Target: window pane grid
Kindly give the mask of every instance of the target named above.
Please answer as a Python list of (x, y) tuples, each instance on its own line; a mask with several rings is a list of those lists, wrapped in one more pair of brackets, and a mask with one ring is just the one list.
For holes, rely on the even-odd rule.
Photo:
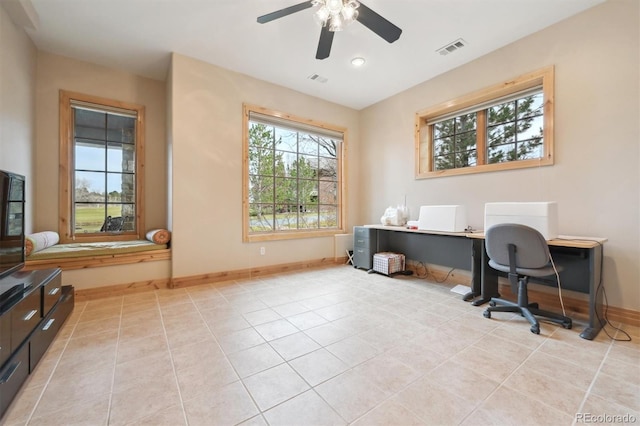
[(477, 113), (471, 113), (455, 117), (436, 123), (432, 127), (434, 148), (434, 160), (433, 165), (435, 170), (443, 170), (470, 166), (476, 164), (476, 152), (477, 148), (476, 135)]
[[(281, 127), (277, 124), (270, 124), (262, 115), (259, 121), (249, 120), (249, 138), (248, 142), (249, 164), (249, 184), (248, 188), (249, 210), (249, 224), (248, 228), (250, 233), (270, 233), (276, 231), (308, 230), (332, 228), (338, 228), (338, 167), (337, 154), (341, 141), (327, 136), (306, 131), (304, 127), (296, 130), (295, 126)], [(268, 181), (271, 186), (270, 198), (261, 191)]]
[(543, 154), (543, 137), (544, 119), (543, 96), (541, 92), (493, 106), (478, 112), (486, 116), (486, 136), (477, 134), (476, 127), (476, 113), (461, 115), (437, 122), (431, 125), (433, 153), (433, 170), (443, 170), (467, 167), (478, 165), (477, 148), (480, 144), (478, 139), (482, 136), (486, 138), (486, 163), (491, 164), (528, 159), (541, 158)]
[(73, 180), (74, 191), (72, 201), (73, 233), (87, 234), (111, 232), (135, 232), (136, 201), (135, 170), (136, 166), (135, 143), (136, 117), (117, 115), (103, 111), (97, 106), (91, 109), (73, 108), (74, 117)]
[(543, 154), (542, 150), (544, 121), (543, 110), (542, 93), (529, 96), (490, 108), (488, 114), (487, 137), (488, 141), (487, 152), (488, 163), (492, 164), (529, 159), (541, 158)]

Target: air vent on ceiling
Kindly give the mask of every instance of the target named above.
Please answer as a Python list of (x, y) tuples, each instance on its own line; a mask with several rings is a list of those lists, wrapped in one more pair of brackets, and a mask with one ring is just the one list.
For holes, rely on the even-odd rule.
[(328, 79), (318, 74), (313, 74), (307, 77), (308, 79), (316, 81), (320, 83), (325, 83), (329, 80)]
[(466, 46), (468, 44), (463, 39), (459, 39), (452, 42), (437, 50), (435, 51), (437, 52), (441, 55), (447, 55), (457, 50)]

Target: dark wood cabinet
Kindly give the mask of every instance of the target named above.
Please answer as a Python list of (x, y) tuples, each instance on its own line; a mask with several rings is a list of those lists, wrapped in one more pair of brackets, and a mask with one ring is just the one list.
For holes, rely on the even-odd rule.
[(19, 390), (29, 374), (29, 345), (28, 342), (17, 349), (0, 370), (0, 413), (3, 414), (6, 410)]
[(12, 350), (18, 347), (37, 326), (41, 319), (41, 296), (40, 291), (33, 291), (21, 300), (10, 310), (11, 320), (11, 346)]
[(4, 315), (0, 317), (0, 366), (4, 365), (5, 361), (8, 359), (11, 354), (11, 319), (10, 315)]
[(42, 316), (45, 317), (50, 311), (56, 303), (60, 300), (62, 288), (62, 278), (61, 274), (56, 274), (48, 280), (41, 285), (42, 297)]
[(34, 369), (52, 342), (62, 325), (73, 309), (74, 303), (73, 286), (62, 286), (62, 278), (60, 269), (47, 269), (28, 272), (19, 272), (0, 280), (0, 289), (11, 296), (3, 298), (0, 307), (0, 418), (2, 417), (15, 396), (28, 376)]
[(30, 340), (30, 347), (29, 372), (31, 373), (46, 351), (56, 336), (62, 325), (73, 309), (74, 303), (74, 295), (71, 286), (65, 286), (61, 291), (62, 296), (57, 304), (55, 305), (56, 309), (52, 309), (49, 313), (39, 324), (35, 330)]

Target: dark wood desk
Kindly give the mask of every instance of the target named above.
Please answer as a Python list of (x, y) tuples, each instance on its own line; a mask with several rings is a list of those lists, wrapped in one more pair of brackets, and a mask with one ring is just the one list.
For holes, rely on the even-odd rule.
[[(503, 275), (489, 266), (484, 241), (484, 234), (480, 232), (462, 233), (411, 230), (404, 227), (377, 225), (364, 225), (377, 230), (377, 251), (391, 251), (404, 254), (408, 259), (468, 270), (472, 273), (471, 291), (463, 296), (463, 300), (468, 301), (477, 306), (489, 302), (492, 297), (499, 297), (498, 286), (498, 277)], [(592, 341), (596, 336), (604, 324), (602, 277), (603, 244), (608, 240), (604, 238), (561, 236), (548, 242), (555, 264), (561, 269), (559, 273), (561, 284), (563, 289), (589, 294), (588, 311), (588, 326), (579, 336)], [(557, 287), (555, 275), (550, 277), (531, 278), (529, 282)]]

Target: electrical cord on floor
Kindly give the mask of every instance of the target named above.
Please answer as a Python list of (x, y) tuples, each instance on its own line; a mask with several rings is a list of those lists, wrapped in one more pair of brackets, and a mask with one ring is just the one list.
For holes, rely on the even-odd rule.
[(438, 281), (435, 277), (434, 275), (434, 281), (437, 283), (442, 283), (446, 281), (449, 277), (451, 274), (456, 268), (451, 268), (443, 280)]
[[(604, 249), (602, 243), (596, 242), (601, 246), (600, 255), (600, 269), (599, 282), (596, 291), (596, 302), (597, 300), (597, 296), (601, 288), (602, 290), (604, 305), (604, 310), (603, 314), (604, 318), (604, 324), (599, 316), (597, 307), (595, 310), (596, 316), (599, 324), (603, 324), (602, 329), (609, 338), (615, 341), (631, 341), (632, 339), (630, 335), (625, 331), (618, 327), (616, 327), (608, 320), (607, 314), (609, 306), (608, 301), (603, 283), (603, 273), (604, 253)], [(606, 328), (607, 324), (616, 330), (622, 333), (626, 336), (626, 339), (620, 339), (610, 335)]]
[[(615, 326), (611, 323), (607, 317), (608, 306), (609, 307), (605, 289), (602, 287), (603, 296), (604, 304), (604, 320), (605, 324), (602, 327), (602, 329), (609, 338), (615, 341), (632, 341), (631, 336), (625, 331), (620, 328)], [(615, 338), (615, 335), (611, 336), (605, 327), (607, 324), (616, 330), (624, 334), (627, 337), (623, 339), (621, 338)], [(598, 320), (601, 325), (602, 321), (600, 318), (596, 308), (596, 315)]]
[[(454, 268), (450, 269), (444, 279), (440, 280), (436, 279), (435, 275), (431, 272), (429, 270), (424, 262), (418, 261), (416, 263), (416, 269), (415, 273), (417, 278), (425, 279), (429, 277), (429, 275), (431, 275), (433, 279), (433, 281), (437, 283), (441, 283), (445, 282), (456, 268)], [(424, 269), (424, 274), (419, 274), (418, 271), (418, 266)]]
[[(632, 341), (631, 336), (625, 331), (620, 328), (613, 325), (608, 318), (607, 314), (609, 306), (608, 301), (603, 283), (604, 250), (603, 244), (599, 241), (595, 240), (591, 240), (583, 239), (585, 240), (562, 238), (558, 238), (558, 239), (570, 241), (577, 241), (596, 242), (600, 247), (600, 266), (599, 281), (596, 290), (595, 299), (597, 302), (597, 296), (602, 289), (604, 310), (602, 319), (599, 315), (596, 302), (596, 307), (595, 312), (598, 323), (602, 326), (602, 329), (609, 338), (614, 341)], [(622, 333), (627, 337), (621, 339), (611, 335), (606, 329), (606, 325), (608, 325), (617, 331)], [(558, 277), (558, 283), (559, 281), (559, 275)], [(563, 311), (564, 313), (564, 306)]]
[[(416, 263), (415, 273), (417, 278), (427, 278), (429, 274), (428, 268), (427, 267), (425, 263), (418, 261)], [(424, 270), (424, 274), (419, 274), (418, 271), (418, 267), (422, 267)]]
[(560, 277), (557, 269), (552, 256), (549, 252), (549, 257), (554, 271), (557, 279), (558, 290), (559, 298), (562, 310), (563, 316), (567, 317), (566, 313), (562, 295), (562, 289)]

